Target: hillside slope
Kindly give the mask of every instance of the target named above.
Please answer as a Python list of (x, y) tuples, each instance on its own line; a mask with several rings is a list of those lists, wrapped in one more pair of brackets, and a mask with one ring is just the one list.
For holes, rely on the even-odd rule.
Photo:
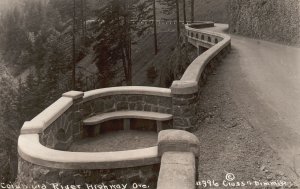
[(213, 0), (215, 1), (207, 0), (203, 0), (201, 1), (195, 0), (195, 20), (207, 20), (216, 22), (221, 23), (228, 23), (227, 8), (228, 0)]
[(252, 1), (244, 0), (230, 0), (228, 8), (228, 14), (230, 22), (230, 32), (240, 34), (251, 37), (278, 42), (286, 44), (295, 45), (300, 45), (300, 0), (250, 0)]
[[(153, 35), (148, 35), (136, 45), (133, 49), (133, 85), (152, 86), (160, 86), (159, 79), (160, 79), (159, 74), (161, 73), (161, 69), (168, 61), (176, 45), (176, 32), (163, 32), (158, 34), (158, 46), (159, 50), (157, 55), (154, 55), (153, 44)], [(151, 67), (155, 67), (155, 72), (157, 75), (153, 81), (147, 77), (147, 72)]]
[[(194, 0), (194, 20), (207, 20), (222, 23), (228, 23), (227, 14), (227, 8), (228, 0), (198, 0)], [(157, 5), (157, 9), (158, 19), (176, 19), (176, 14), (166, 15), (161, 12), (161, 11), (163, 7), (158, 3)], [(191, 16), (191, 11), (190, 0), (186, 0), (186, 10), (187, 20), (190, 20)], [(180, 2), (180, 20), (183, 20), (183, 10), (182, 1), (178, 1)]]

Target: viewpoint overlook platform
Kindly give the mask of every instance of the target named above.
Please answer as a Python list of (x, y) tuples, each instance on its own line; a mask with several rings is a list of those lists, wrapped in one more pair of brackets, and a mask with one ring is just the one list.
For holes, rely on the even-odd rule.
[[(48, 183), (52, 180), (59, 181), (64, 185), (72, 183), (82, 184), (87, 183), (114, 183), (120, 180), (130, 183), (138, 181), (148, 184), (156, 188), (163, 188), (170, 180), (170, 176), (174, 177), (174, 188), (187, 189), (195, 188), (196, 165), (195, 160), (199, 155), (199, 140), (190, 131), (196, 128), (198, 122), (196, 113), (200, 90), (211, 72), (230, 50), (232, 41), (228, 35), (200, 29), (204, 27), (213, 27), (215, 23), (209, 22), (202, 23), (189, 24), (185, 26), (187, 40), (198, 49), (199, 55), (188, 67), (180, 80), (175, 80), (170, 88), (144, 87), (133, 86), (106, 88), (86, 92), (74, 91), (68, 92), (33, 119), (24, 123), (18, 143), (19, 161), (19, 181), (28, 184), (32, 182), (41, 183)], [(112, 128), (123, 132), (135, 130), (147, 131), (151, 130), (157, 137), (155, 146), (149, 141), (148, 146), (138, 147), (121, 151), (77, 152), (69, 150), (73, 143), (92, 137), (101, 136), (102, 131)], [(187, 174), (181, 175), (168, 173), (173, 170), (182, 170)], [(207, 47), (205, 53), (199, 50)], [(106, 125), (110, 120), (115, 123)], [(141, 127), (142, 123), (147, 123), (145, 127)]]

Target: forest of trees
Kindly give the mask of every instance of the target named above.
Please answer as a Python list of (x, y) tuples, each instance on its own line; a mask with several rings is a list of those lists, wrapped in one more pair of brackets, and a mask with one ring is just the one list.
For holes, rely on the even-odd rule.
[[(87, 54), (93, 53), (93, 62), (99, 70), (94, 76), (96, 83), (91, 89), (112, 86), (116, 85), (115, 78), (119, 79), (121, 85), (132, 85), (132, 45), (148, 31), (152, 31), (154, 35), (154, 48), (153, 53), (157, 54), (158, 50), (156, 32), (156, 23), (148, 24), (141, 24), (141, 20), (156, 20), (156, 4), (163, 10), (163, 14), (171, 14), (177, 11), (177, 17), (179, 21), (179, 6), (183, 5), (186, 0), (65, 0), (25, 0), (13, 2), (14, 4), (0, 14), (0, 64), (11, 72), (5, 76), (1, 73), (0, 82), (0, 158), (1, 166), (0, 175), (2, 181), (10, 181), (15, 179), (17, 168), (17, 140), (21, 126), (25, 121), (30, 120), (41, 111), (60, 97), (62, 93), (71, 90), (86, 90), (86, 83), (82, 82), (85, 78), (85, 71), (77, 65)], [(19, 77), (23, 72), (29, 72), (25, 80)], [(178, 33), (180, 28), (178, 23)]]

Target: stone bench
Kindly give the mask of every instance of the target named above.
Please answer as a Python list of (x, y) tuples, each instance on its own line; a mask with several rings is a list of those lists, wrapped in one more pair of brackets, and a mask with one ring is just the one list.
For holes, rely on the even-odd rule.
[(88, 126), (94, 126), (93, 128), (92, 135), (95, 136), (99, 134), (100, 127), (99, 123), (100, 124), (107, 121), (119, 119), (124, 119), (123, 124), (124, 130), (130, 130), (130, 119), (136, 119), (155, 120), (156, 122), (157, 128), (157, 132), (158, 132), (164, 129), (162, 123), (163, 122), (172, 120), (173, 116), (170, 114), (154, 112), (140, 111), (117, 111), (115, 112), (101, 113), (83, 120), (83, 125)]

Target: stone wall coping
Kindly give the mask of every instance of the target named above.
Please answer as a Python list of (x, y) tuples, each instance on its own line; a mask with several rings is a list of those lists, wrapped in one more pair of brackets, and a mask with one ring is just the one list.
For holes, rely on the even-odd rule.
[(171, 90), (167, 88), (152, 87), (136, 86), (124, 86), (120, 87), (114, 87), (98, 89), (90, 91), (84, 93), (83, 101), (85, 102), (98, 98), (107, 96), (118, 95), (126, 95), (130, 94), (135, 95), (151, 95), (156, 96), (171, 97)]
[(115, 111), (117, 112), (102, 113), (88, 118), (82, 121), (86, 125), (93, 125), (101, 123), (107, 121), (117, 119), (133, 118), (138, 119), (147, 119), (151, 120), (164, 121), (171, 120), (173, 116), (170, 114), (154, 112), (140, 111)]
[(204, 29), (195, 29), (188, 26), (190, 25), (186, 25), (185, 27), (187, 31), (188, 30), (193, 31), (199, 33), (204, 33), (204, 34), (222, 38), (224, 40), (222, 40), (210, 48), (195, 59), (189, 66), (184, 73), (180, 81), (184, 82), (185, 81), (194, 81), (198, 83), (198, 82), (203, 71), (205, 67), (209, 62), (212, 58), (213, 58), (223, 49), (230, 44), (231, 40), (230, 36), (224, 34), (208, 31)]
[(187, 152), (165, 152), (162, 157), (159, 175), (157, 185), (157, 189), (195, 189), (196, 187), (195, 181), (196, 177), (196, 173), (195, 158), (193, 153)]
[(42, 145), (39, 141), (39, 134), (23, 134), (19, 136), (18, 143), (18, 152), (21, 157), (25, 160), (34, 164), (42, 166), (60, 169), (111, 169), (133, 167), (156, 164), (160, 162), (157, 151), (157, 146), (153, 147), (133, 150), (124, 151), (104, 152), (77, 152), (61, 151), (48, 148)]
[(64, 97), (68, 97), (73, 99), (73, 100), (81, 98), (84, 96), (84, 92), (78, 91), (71, 91), (67, 92), (61, 95)]
[[(231, 40), (230, 36), (224, 34), (208, 31), (204, 29), (196, 29), (191, 27), (194, 25), (191, 25), (187, 24), (186, 26), (185, 24), (185, 29), (197, 33), (199, 33), (212, 36), (215, 37), (223, 39), (217, 43), (210, 48), (195, 59), (188, 67), (179, 81), (174, 81), (171, 87), (172, 93), (177, 93), (181, 94), (185, 91), (187, 91), (185, 94), (189, 94), (188, 91), (194, 92), (194, 90), (192, 90), (190, 85), (194, 82), (198, 83), (200, 79), (202, 73), (204, 69), (211, 59), (215, 57), (220, 51), (230, 44)], [(195, 40), (199, 40), (199, 42), (203, 42), (200, 38), (198, 39), (194, 37), (186, 36)], [(180, 86), (180, 90), (176, 90), (178, 87), (176, 86)]]
[(174, 80), (171, 86), (171, 90), (172, 94), (190, 94), (197, 93), (198, 91), (198, 83), (194, 81), (184, 81), (176, 80), (175, 82)]
[(21, 129), (21, 134), (33, 134), (42, 133), (44, 129), (45, 129), (68, 109), (72, 106), (73, 102), (73, 99), (68, 97), (61, 97), (56, 101), (31, 120), (24, 123)]
[(168, 130), (164, 130), (160, 132), (159, 131), (158, 140), (158, 156), (162, 156), (164, 152), (170, 151), (191, 152), (195, 154), (194, 155), (198, 157), (199, 155), (199, 147), (200, 143), (197, 137), (193, 134), (189, 132), (181, 130), (170, 129)]

